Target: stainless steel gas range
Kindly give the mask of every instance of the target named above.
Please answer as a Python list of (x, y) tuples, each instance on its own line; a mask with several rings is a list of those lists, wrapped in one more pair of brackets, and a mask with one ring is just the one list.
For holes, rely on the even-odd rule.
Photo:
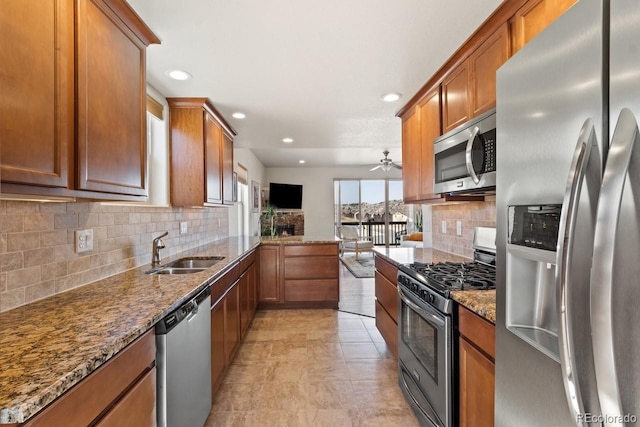
[(402, 390), (420, 422), (424, 426), (442, 426), (447, 427), (455, 425), (454, 396), (456, 372), (455, 365), (456, 358), (453, 332), (455, 328), (454, 304), (451, 298), (451, 290), (479, 290), (495, 288), (495, 228), (476, 228), (474, 235), (474, 261), (467, 263), (448, 263), (427, 264), (417, 263), (401, 265), (398, 272), (399, 314), (398, 320), (399, 338), (398, 348), (399, 382)]

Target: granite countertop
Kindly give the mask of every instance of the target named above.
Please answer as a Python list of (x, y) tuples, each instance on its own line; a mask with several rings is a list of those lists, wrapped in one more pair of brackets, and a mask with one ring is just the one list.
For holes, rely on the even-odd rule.
[[(375, 253), (395, 265), (417, 262), (426, 263), (449, 262), (471, 262), (472, 260), (467, 258), (429, 248), (420, 249), (418, 248), (400, 247), (398, 248), (374, 248)], [(496, 291), (495, 290), (484, 290), (452, 291), (451, 295), (453, 300), (494, 324), (496, 321)]]
[(143, 273), (151, 268), (148, 264), (0, 314), (0, 424), (23, 422), (61, 395), (153, 326), (166, 315), (223, 273), (244, 254), (261, 243), (258, 237), (231, 237), (179, 254), (163, 261), (186, 256), (225, 256), (223, 260), (203, 272), (186, 275), (148, 275)]
[(335, 237), (328, 237), (306, 236), (282, 236), (268, 237), (266, 236), (260, 237), (261, 244), (268, 245), (286, 245), (309, 244), (326, 244), (339, 243), (340, 240)]

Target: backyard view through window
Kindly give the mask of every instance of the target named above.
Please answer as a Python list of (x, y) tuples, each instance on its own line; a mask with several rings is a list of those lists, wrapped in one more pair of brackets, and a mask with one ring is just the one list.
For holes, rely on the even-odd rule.
[(335, 198), (335, 217), (336, 227), (343, 225), (358, 225), (361, 237), (371, 237), (375, 245), (398, 244), (397, 234), (406, 230), (408, 214), (408, 208), (403, 202), (402, 197), (403, 193), (402, 180), (394, 179), (384, 179), (380, 180), (336, 180), (334, 184)]

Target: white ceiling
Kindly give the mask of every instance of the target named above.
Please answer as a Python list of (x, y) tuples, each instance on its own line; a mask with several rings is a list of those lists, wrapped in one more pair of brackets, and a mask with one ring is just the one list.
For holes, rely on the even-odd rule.
[[(209, 98), (238, 133), (234, 146), (251, 149), (266, 167), (300, 167), (299, 159), (307, 160), (304, 167), (378, 164), (384, 149), (389, 149), (391, 159), (401, 162), (401, 122), (394, 115), (424, 83), (491, 13), (501, 0), (147, 0), (128, 0), (133, 7), (162, 41), (161, 45), (151, 45), (147, 52), (148, 82), (166, 96), (203, 96)], [(181, 69), (193, 74), (193, 79), (175, 82), (164, 74), (170, 69)], [(395, 103), (383, 103), (380, 96), (389, 92), (401, 92), (404, 98)], [(243, 120), (234, 119), (230, 115), (238, 110), (248, 116)], [(289, 136), (296, 141), (287, 145), (280, 140)]]

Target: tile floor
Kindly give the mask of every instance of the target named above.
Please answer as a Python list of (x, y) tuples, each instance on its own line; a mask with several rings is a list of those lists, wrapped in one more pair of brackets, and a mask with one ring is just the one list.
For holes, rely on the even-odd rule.
[[(375, 278), (357, 278), (346, 268), (342, 262), (339, 262), (340, 268), (340, 277), (339, 275), (340, 284), (339, 309), (343, 311), (375, 317)], [(361, 256), (374, 256), (368, 253)]]
[(332, 310), (269, 310), (258, 311), (247, 335), (226, 375), (222, 386), (216, 396), (206, 427), (221, 426), (329, 426), (333, 427), (352, 426), (419, 426), (416, 419), (397, 385), (397, 363), (375, 327), (375, 319)]

